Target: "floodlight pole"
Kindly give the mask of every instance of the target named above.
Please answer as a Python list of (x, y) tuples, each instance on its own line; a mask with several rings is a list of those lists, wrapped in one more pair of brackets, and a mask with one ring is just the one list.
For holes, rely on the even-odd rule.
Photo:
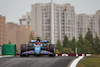
[(54, 44), (54, 11), (53, 0), (51, 0), (51, 44)]

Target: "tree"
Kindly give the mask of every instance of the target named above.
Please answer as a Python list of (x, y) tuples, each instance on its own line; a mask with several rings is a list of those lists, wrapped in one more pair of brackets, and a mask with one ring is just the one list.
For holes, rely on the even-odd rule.
[(56, 53), (60, 53), (60, 50), (59, 52), (57, 48), (56, 50)]
[(62, 51), (62, 46), (60, 40), (58, 39), (57, 41), (56, 48), (61, 54)]
[(81, 33), (79, 35), (79, 40), (78, 41), (83, 44), (83, 39), (84, 39)]
[(10, 40), (8, 44), (11, 44), (11, 42)]
[(89, 41), (88, 40), (83, 38), (80, 32), (79, 37), (79, 39), (77, 43), (78, 53), (92, 53), (92, 47)]
[(29, 40), (34, 40), (35, 39), (32, 33), (32, 31), (29, 38)]
[(81, 50), (83, 51), (80, 53), (92, 53), (92, 47), (89, 41), (84, 39), (83, 41), (84, 43)]
[(88, 27), (88, 32), (86, 34), (85, 39), (86, 39), (91, 43), (89, 44), (93, 45), (93, 36), (89, 28)]
[(77, 41), (77, 45), (78, 53), (81, 53), (81, 51), (84, 41), (83, 43), (83, 38), (81, 32), (79, 35), (79, 40)]
[(99, 40), (100, 42), (98, 35), (97, 37), (97, 33), (94, 39), (94, 42), (93, 49), (96, 53), (100, 53), (100, 49), (99, 46), (100, 48), (100, 44)]
[(75, 53), (70, 49), (72, 48), (63, 48), (62, 52), (65, 53)]
[(75, 35), (72, 39), (72, 42), (76, 42)]
[(63, 49), (64, 47), (67, 48), (69, 47), (69, 41), (67, 36), (65, 34), (63, 42)]
[(90, 43), (92, 47), (92, 53), (96, 52), (94, 50), (93, 36), (89, 28), (88, 27), (88, 32), (86, 34), (85, 39), (87, 39)]
[(75, 51), (75, 47), (77, 47), (77, 43), (75, 37), (73, 37), (71, 41), (72, 45), (71, 46), (72, 51), (76, 52)]

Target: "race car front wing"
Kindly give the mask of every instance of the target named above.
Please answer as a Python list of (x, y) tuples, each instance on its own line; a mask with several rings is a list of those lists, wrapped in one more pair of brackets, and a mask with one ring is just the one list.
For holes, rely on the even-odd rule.
[(29, 54), (27, 55), (34, 54), (54, 54), (51, 52), (43, 50), (39, 53), (35, 53), (32, 49), (31, 51), (27, 51), (22, 53), (23, 54)]

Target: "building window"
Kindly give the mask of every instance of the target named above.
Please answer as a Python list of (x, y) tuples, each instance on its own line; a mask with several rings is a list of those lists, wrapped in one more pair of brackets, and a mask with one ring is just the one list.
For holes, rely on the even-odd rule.
[(70, 22), (68, 22), (68, 25), (70, 25)]
[(30, 22), (28, 20), (27, 25), (30, 26)]
[(30, 16), (28, 16), (28, 19), (30, 19)]
[(99, 20), (99, 29), (100, 27), (100, 18)]
[(70, 22), (70, 20), (67, 21)]
[(70, 10), (73, 12), (74, 12), (74, 10)]
[(57, 24), (58, 25), (59, 25), (58, 21)]
[(64, 23), (61, 24), (64, 25)]
[(56, 11), (59, 11), (59, 9), (56, 9)]
[(64, 20), (61, 21), (64, 22)]
[(45, 11), (47, 10), (42, 8), (41, 11)]
[(64, 26), (61, 27), (64, 28)]
[(99, 31), (99, 36), (100, 34), (100, 29)]
[(64, 13), (61, 14), (64, 15)]
[(20, 25), (22, 25), (22, 22), (20, 22)]
[(35, 6), (35, 11), (37, 11), (37, 8)]

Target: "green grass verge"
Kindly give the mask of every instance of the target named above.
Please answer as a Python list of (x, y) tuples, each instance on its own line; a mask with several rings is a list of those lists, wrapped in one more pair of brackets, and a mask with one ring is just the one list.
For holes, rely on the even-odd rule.
[(98, 55), (93, 55), (90, 57), (93, 57), (100, 58), (100, 57), (99, 53)]
[(78, 63), (77, 67), (100, 67), (100, 58), (89, 58), (82, 60)]

